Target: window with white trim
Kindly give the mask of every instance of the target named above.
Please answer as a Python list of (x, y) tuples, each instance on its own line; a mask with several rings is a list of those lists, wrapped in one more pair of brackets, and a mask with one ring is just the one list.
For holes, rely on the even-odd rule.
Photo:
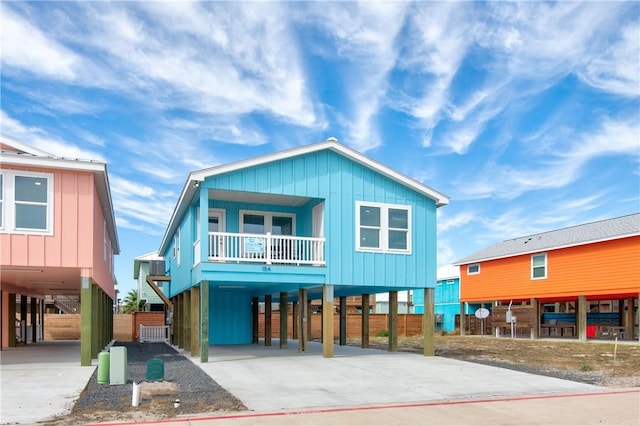
[(547, 278), (547, 256), (546, 252), (541, 254), (536, 254), (531, 256), (531, 279), (543, 279)]
[(240, 214), (240, 232), (254, 234), (263, 234), (270, 233), (273, 235), (280, 235), (291, 236), (295, 235), (295, 214), (278, 212), (245, 211), (241, 209)]
[(469, 264), (471, 265), (467, 265), (467, 273), (468, 275), (479, 274), (480, 272), (480, 264)]
[(411, 253), (411, 207), (409, 206), (356, 201), (356, 251), (370, 251), (409, 254)]
[(107, 263), (108, 243), (107, 231), (107, 227), (106, 220), (104, 221), (103, 232), (103, 253), (105, 265)]
[(16, 232), (30, 234), (44, 234), (51, 235), (53, 231), (53, 175), (49, 173), (28, 172), (16, 170), (4, 170), (0, 178), (0, 229), (4, 232)]
[(4, 179), (4, 175), (0, 173), (0, 229), (4, 229), (4, 184), (3, 186)]
[(177, 229), (177, 230), (174, 236), (174, 257), (176, 258), (176, 262), (177, 266), (180, 266), (180, 237), (180, 229)]

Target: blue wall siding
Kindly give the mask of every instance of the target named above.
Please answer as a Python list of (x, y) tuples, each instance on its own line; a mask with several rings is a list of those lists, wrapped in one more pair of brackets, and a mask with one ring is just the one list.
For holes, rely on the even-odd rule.
[[(436, 326), (436, 331), (442, 331), (453, 332), (455, 329), (455, 316), (460, 314), (460, 301), (459, 297), (460, 285), (459, 277), (452, 280), (442, 280), (437, 282), (434, 293), (434, 314), (443, 314), (443, 323)], [(424, 313), (424, 293), (420, 290), (413, 293), (413, 299), (415, 306), (415, 313), (420, 314)], [(468, 304), (465, 310), (467, 314), (474, 314), (477, 309), (482, 306), (479, 304)], [(448, 284), (447, 281), (454, 281)]]
[[(284, 208), (280, 210), (275, 206), (229, 204), (215, 201), (209, 207), (227, 208), (227, 231), (238, 232), (238, 209), (296, 212), (297, 233), (306, 236), (311, 235), (311, 208), (321, 200), (325, 200), (325, 220), (324, 224), (326, 243), (325, 252), (327, 263), (327, 284), (368, 285), (403, 288), (416, 287), (431, 287), (435, 286), (436, 210), (435, 202), (361, 165), (330, 151), (323, 151), (208, 178), (201, 186), (201, 190), (208, 188), (242, 191), (255, 191), (309, 197), (318, 199), (299, 209)], [(412, 255), (356, 252), (355, 231), (355, 201), (365, 201), (412, 206)]]
[(192, 268), (194, 263), (193, 254), (193, 245), (195, 233), (195, 217), (194, 219), (195, 209), (190, 208), (180, 224), (180, 263), (178, 266), (178, 260), (174, 255), (174, 241), (173, 236), (165, 254), (164, 252), (159, 254), (165, 258), (165, 266), (168, 270), (168, 275), (172, 277), (169, 287), (165, 292), (169, 298), (189, 288), (193, 285), (192, 276)]
[(249, 294), (245, 292), (215, 291), (211, 288), (209, 303), (210, 316), (209, 325), (209, 340), (210, 344), (218, 345), (231, 344), (250, 344), (252, 335), (251, 330), (251, 298)]

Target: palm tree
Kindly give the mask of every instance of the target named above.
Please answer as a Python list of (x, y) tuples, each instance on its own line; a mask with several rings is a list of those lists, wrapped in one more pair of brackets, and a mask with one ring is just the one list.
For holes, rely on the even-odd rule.
[(126, 314), (130, 314), (139, 310), (139, 299), (137, 290), (130, 290), (126, 297), (123, 301), (122, 309), (122, 313)]

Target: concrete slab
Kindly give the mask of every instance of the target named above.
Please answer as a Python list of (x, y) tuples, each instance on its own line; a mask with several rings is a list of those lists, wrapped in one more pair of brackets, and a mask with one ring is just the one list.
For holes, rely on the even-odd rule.
[(380, 404), (471, 399), (492, 397), (510, 397), (564, 393), (592, 392), (604, 389), (596, 386), (439, 357), (427, 357), (417, 354), (366, 349), (335, 345), (335, 358), (322, 358), (322, 344), (310, 341), (307, 353), (298, 353), (296, 341), (289, 341), (287, 349), (280, 349), (276, 338), (271, 346), (211, 346), (209, 350), (209, 363), (203, 363), (197, 358), (190, 358), (219, 384), (237, 397), (251, 410), (263, 411), (371, 404)]
[(44, 341), (13, 348), (7, 348), (0, 351), (0, 424), (31, 424), (69, 413), (74, 403), (88, 382), (97, 365), (80, 367), (80, 341)]

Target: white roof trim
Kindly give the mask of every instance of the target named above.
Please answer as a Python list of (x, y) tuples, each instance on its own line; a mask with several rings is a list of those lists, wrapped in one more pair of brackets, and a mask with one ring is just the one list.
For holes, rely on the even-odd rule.
[(449, 204), (449, 197), (376, 161), (332, 139), (321, 142), (303, 146), (232, 163), (226, 164), (190, 173), (189, 180), (202, 181), (208, 177), (281, 160), (324, 150), (328, 149), (337, 152), (350, 159), (371, 169), (376, 170), (382, 174), (434, 200), (437, 207)]
[(481, 258), (475, 258), (467, 260), (463, 262), (458, 261), (452, 264), (456, 266), (474, 264), (483, 262), (525, 255), (539, 253), (543, 253), (568, 248), (598, 243), (632, 237), (640, 235), (640, 232), (636, 233), (632, 233), (614, 236), (607, 238), (586, 241), (563, 245), (551, 246), (534, 250), (530, 250), (497, 256)]
[(32, 147), (26, 144), (7, 137), (0, 134), (0, 142), (24, 152), (30, 155), (2, 155), (1, 166), (11, 166), (34, 167), (62, 170), (67, 170), (91, 172), (94, 177), (100, 202), (103, 207), (103, 212), (109, 231), (113, 250), (115, 254), (120, 254), (119, 242), (116, 227), (114, 211), (109, 182), (106, 163), (100, 161), (72, 159), (54, 156), (50, 154)]
[(204, 181), (206, 178), (242, 169), (329, 149), (339, 153), (352, 160), (369, 168), (376, 170), (387, 177), (416, 191), (435, 201), (437, 207), (449, 204), (449, 197), (374, 160), (340, 143), (332, 137), (325, 141), (298, 147), (252, 158), (196, 171), (190, 173), (186, 181), (178, 201), (175, 207), (157, 253), (163, 253), (168, 243), (167, 237), (173, 234), (176, 226), (175, 221), (184, 214), (185, 207), (183, 207), (184, 200), (190, 200), (197, 190), (192, 183)]
[(4, 135), (0, 135), (0, 141), (2, 144), (10, 146), (16, 149), (16, 151), (20, 151), (34, 156), (55, 157), (54, 155), (21, 142), (9, 137)]

